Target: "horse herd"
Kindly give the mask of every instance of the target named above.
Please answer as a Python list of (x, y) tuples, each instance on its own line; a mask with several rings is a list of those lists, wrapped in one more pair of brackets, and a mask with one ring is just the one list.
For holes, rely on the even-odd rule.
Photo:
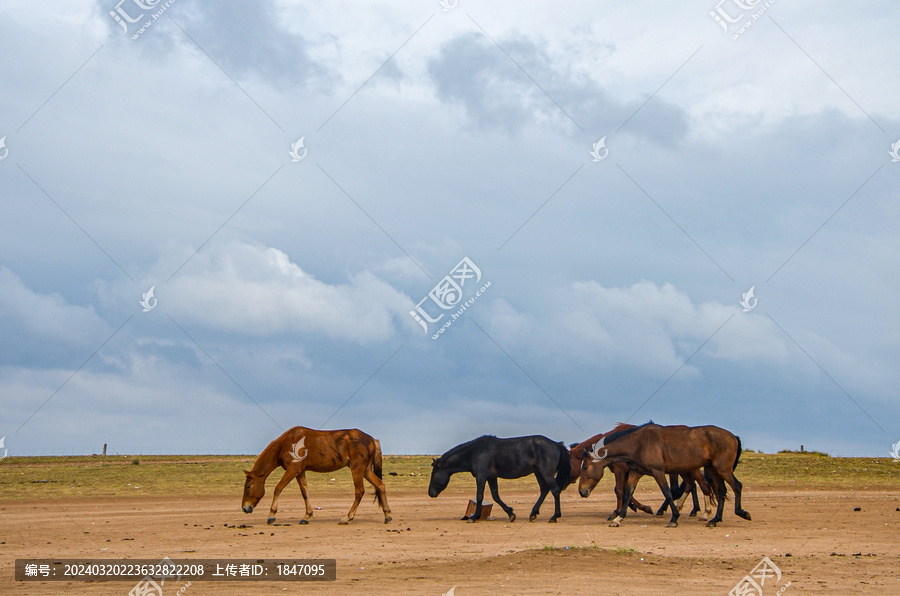
[[(475, 511), (466, 520), (474, 522), (481, 518), (485, 484), (489, 487), (493, 498), (513, 523), (517, 517), (512, 508), (502, 501), (498, 492), (498, 478), (511, 479), (535, 474), (541, 492), (531, 511), (529, 521), (535, 520), (548, 493), (554, 497), (554, 512), (549, 521), (555, 523), (561, 515), (560, 493), (577, 480), (579, 495), (588, 497), (608, 466), (614, 475), (617, 509), (609, 516), (610, 526), (618, 527), (629, 509), (653, 513), (651, 509), (632, 498), (637, 482), (644, 475), (653, 476), (666, 500), (656, 515), (671, 509), (670, 527), (677, 526), (679, 511), (689, 493), (693, 498), (692, 517), (700, 511), (697, 487), (703, 495), (708, 527), (715, 527), (722, 519), (727, 484), (733, 490), (735, 514), (747, 520), (752, 518), (741, 506), (741, 484), (734, 475), (742, 450), (740, 439), (729, 431), (715, 426), (662, 426), (649, 422), (639, 426), (620, 424), (610, 431), (596, 435), (567, 449), (564, 444), (540, 435), (509, 438), (483, 436), (454, 447), (433, 461), (428, 495), (434, 499), (446, 488), (452, 475), (461, 472), (470, 472), (476, 479)], [(379, 441), (358, 429), (322, 431), (297, 426), (287, 431), (268, 445), (246, 473), (241, 509), (250, 514), (264, 495), (266, 478), (278, 467), (286, 470), (275, 489), (267, 523), (274, 523), (280, 494), (291, 481), (296, 479), (304, 499), (306, 514), (299, 524), (307, 524), (313, 513), (308, 496), (306, 472), (332, 472), (349, 465), (355, 488), (355, 499), (347, 515), (338, 523), (347, 524), (353, 518), (365, 492), (363, 478), (372, 484), (387, 524), (392, 520), (382, 477), (382, 454)], [(715, 516), (709, 517), (712, 503), (717, 506)]]

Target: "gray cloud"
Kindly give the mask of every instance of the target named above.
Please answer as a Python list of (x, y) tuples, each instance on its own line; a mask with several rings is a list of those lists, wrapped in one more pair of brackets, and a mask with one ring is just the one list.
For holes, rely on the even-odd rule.
[[(246, 393), (280, 422), (318, 426), (353, 395), (327, 426), (363, 428), (382, 439), (387, 451), (437, 452), (479, 433), (541, 433), (571, 441), (595, 433), (629, 417), (654, 392), (635, 420), (727, 426), (754, 448), (776, 449), (803, 443), (812, 448), (884, 451), (895, 435), (899, 319), (890, 307), (897, 293), (897, 168), (886, 155), (900, 128), (890, 97), (892, 37), (840, 46), (854, 73), (825, 55), (821, 62), (889, 132), (884, 135), (794, 46), (767, 46), (781, 31), (756, 28), (735, 44), (691, 8), (667, 7), (664, 19), (623, 4), (617, 16), (641, 25), (639, 32), (610, 30), (605, 8), (587, 9), (575, 30), (564, 20), (538, 23), (525, 10), (515, 15), (517, 33), (488, 27), (504, 47), (587, 131), (583, 134), (468, 19), (433, 19), (319, 134), (311, 133), (424, 21), (418, 15), (387, 19), (378, 7), (361, 5), (349, 16), (327, 4), (310, 9), (310, 24), (284, 21), (308, 9), (268, 4), (261, 8), (174, 3), (171, 14), (291, 132), (285, 136), (165, 18), (137, 42), (121, 34), (101, 2), (92, 17), (83, 5), (3, 5), (0, 30), (7, 45), (24, 59), (0, 64), (9, 92), (0, 95), (0, 121), (11, 153), (0, 165), (1, 333), (0, 416), (11, 452), (84, 445), (103, 437), (125, 449), (258, 451), (279, 430)], [(423, 335), (406, 312), (464, 254), (474, 259), (493, 283), (490, 293), (436, 342)], [(781, 23), (809, 41), (823, 31), (867, 41), (869, 23), (836, 23), (828, 13)], [(589, 142), (616, 129), (701, 42), (705, 49), (608, 142), (611, 156), (601, 164), (589, 161)], [(11, 434), (125, 319), (133, 318), (19, 433)], [(20, 130), (16, 130), (102, 42), (107, 45)], [(310, 156), (301, 163), (288, 162), (288, 145), (305, 132)], [(760, 303), (753, 313), (737, 313), (740, 294), (755, 283)], [(136, 302), (154, 284), (161, 303), (143, 314)], [(683, 363), (732, 312), (733, 320), (683, 367)], [(78, 224), (74, 223), (18, 170), (27, 170)], [(880, 432), (831, 379), (853, 396), (887, 431)], [(826, 375), (765, 315), (770, 315), (827, 371)], [(135, 278), (130, 282), (79, 226)], [(352, 84), (333, 91), (327, 81), (337, 73)], [(806, 241), (805, 245), (771, 281), (765, 280)], [(584, 166), (549, 202), (548, 198), (578, 166)], [(729, 281), (694, 241), (734, 277)], [(631, 174), (659, 207), (619, 170)], [(497, 246), (531, 218), (502, 250)], [(878, 167), (880, 172), (842, 207)], [(356, 205), (318, 167), (330, 173)], [(403, 252), (421, 262), (431, 280)]]
[[(621, 101), (614, 98), (599, 85), (582, 74), (576, 73), (569, 62), (552, 56), (538, 43), (522, 35), (508, 36), (496, 40), (513, 60), (481, 33), (471, 33), (458, 36), (443, 45), (438, 55), (429, 61), (428, 71), (436, 87), (438, 98), (446, 104), (463, 106), (473, 126), (512, 132), (534, 123), (550, 120), (554, 125), (576, 130), (566, 114), (591, 134), (610, 134), (621, 126), (642, 104), (643, 100)], [(687, 115), (683, 110), (657, 97), (650, 101), (623, 131), (670, 144), (680, 141), (687, 129)]]
[[(169, 18), (183, 26), (188, 35), (230, 75), (241, 80), (252, 79), (276, 85), (305, 86), (313, 83), (317, 86), (332, 80), (332, 76), (310, 54), (308, 40), (293, 32), (276, 5), (270, 2), (249, 3), (238, 0), (224, 0), (212, 3), (199, 1), (179, 0), (168, 7), (158, 20), (150, 17), (166, 3), (155, 4), (152, 10), (145, 12), (128, 0), (122, 6), (131, 17), (146, 16), (130, 26), (126, 34), (108, 13), (117, 3), (104, 0), (97, 0), (97, 9), (102, 20), (108, 27), (111, 40), (123, 48), (169, 52), (180, 46), (192, 49), (194, 45)], [(145, 19), (153, 24), (137, 41), (131, 38), (135, 30)]]

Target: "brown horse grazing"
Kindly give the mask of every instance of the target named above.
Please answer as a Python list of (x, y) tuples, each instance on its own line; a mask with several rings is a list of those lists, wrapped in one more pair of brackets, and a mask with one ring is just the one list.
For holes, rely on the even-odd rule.
[[(683, 481), (679, 488), (680, 493), (677, 504), (680, 509), (688, 494), (692, 494), (694, 507), (690, 514), (691, 517), (695, 516), (700, 510), (695, 487), (699, 484), (704, 495), (705, 515), (699, 518), (704, 521), (710, 518), (711, 510), (710, 502), (715, 503), (715, 498), (708, 484), (698, 469), (690, 475), (682, 475)], [(610, 431), (598, 434), (580, 443), (571, 445), (570, 449), (571, 485), (581, 477), (581, 469), (590, 463), (589, 452), (597, 442), (614, 432), (637, 427), (626, 423), (619, 423)], [(616, 508), (606, 519), (610, 521), (617, 517), (622, 506), (623, 491), (629, 472), (627, 464), (623, 462), (609, 464), (615, 479)], [(579, 486), (579, 493), (586, 498), (603, 477), (604, 466), (591, 466), (591, 473)], [(640, 503), (632, 496), (629, 506), (634, 512), (639, 510), (652, 515), (653, 511), (650, 507)], [(675, 491), (678, 484), (678, 474), (670, 474), (670, 489)], [(661, 516), (667, 507), (666, 502), (656, 514)], [(677, 428), (689, 428), (684, 425)]]
[[(615, 428), (608, 432), (598, 434), (580, 443), (572, 444), (569, 449), (570, 463), (570, 485), (579, 480), (584, 460), (589, 459), (587, 453), (601, 438), (615, 431), (633, 427), (634, 425), (619, 423)], [(618, 463), (610, 467), (615, 477), (615, 492), (617, 500), (616, 509), (608, 518), (610, 520), (617, 516), (622, 504), (622, 490), (628, 470), (627, 465), (623, 463)], [(642, 504), (636, 499), (632, 498), (630, 505), (631, 509), (637, 511), (639, 510), (652, 515), (653, 511), (650, 507)], [(601, 468), (597, 482), (602, 478), (604, 468)], [(596, 483), (591, 486), (592, 490)]]
[(244, 471), (246, 478), (242, 500), (242, 508), (245, 513), (251, 513), (264, 495), (266, 478), (278, 467), (285, 469), (285, 473), (276, 486), (268, 520), (269, 525), (275, 521), (279, 496), (285, 487), (296, 477), (305, 503), (306, 515), (299, 523), (306, 525), (314, 512), (309, 502), (305, 472), (333, 472), (346, 466), (350, 467), (355, 489), (355, 500), (348, 514), (338, 523), (344, 525), (353, 519), (359, 504), (365, 492), (363, 477), (372, 484), (376, 492), (376, 499), (384, 513), (386, 523), (391, 521), (385, 486), (382, 480), (382, 456), (380, 444), (376, 439), (357, 429), (321, 431), (298, 426), (290, 429), (269, 444), (257, 458), (250, 471)]
[[(707, 527), (715, 527), (722, 519), (726, 482), (731, 486), (735, 496), (735, 514), (750, 521), (750, 514), (741, 508), (741, 495), (742, 485), (733, 474), (742, 451), (740, 439), (728, 431), (714, 426), (686, 427), (664, 427), (651, 422), (638, 427), (614, 432), (601, 439), (586, 455), (591, 457), (591, 463), (581, 469), (581, 483), (589, 481), (594, 466), (605, 466), (621, 462), (626, 463), (630, 472), (653, 476), (672, 510), (672, 518), (667, 526), (676, 527), (679, 513), (666, 480), (666, 473), (692, 474), (702, 467), (710, 475), (716, 488), (717, 497), (717, 510), (715, 516), (707, 522)], [(617, 527), (627, 513), (627, 507), (639, 475), (629, 474), (624, 489), (623, 504), (618, 515), (609, 526)]]

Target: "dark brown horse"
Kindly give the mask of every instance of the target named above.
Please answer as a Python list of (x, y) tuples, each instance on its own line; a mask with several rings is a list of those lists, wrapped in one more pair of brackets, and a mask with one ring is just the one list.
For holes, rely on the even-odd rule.
[[(570, 460), (570, 484), (579, 480), (582, 466), (585, 459), (590, 460), (588, 452), (601, 438), (615, 431), (633, 427), (633, 425), (619, 423), (615, 428), (608, 432), (598, 434), (580, 443), (572, 444), (569, 450)], [(615, 478), (615, 492), (617, 500), (616, 509), (608, 519), (617, 516), (622, 503), (622, 490), (628, 470), (627, 465), (623, 463), (618, 463), (610, 466)], [(650, 507), (642, 504), (636, 499), (632, 498), (630, 506), (635, 511), (639, 510), (652, 515), (653, 511)], [(600, 468), (600, 473), (597, 482), (602, 478), (604, 468)]]
[(276, 487), (267, 523), (274, 523), (279, 497), (284, 488), (296, 477), (306, 506), (306, 515), (299, 523), (305, 525), (314, 513), (308, 498), (305, 472), (333, 472), (346, 466), (350, 467), (355, 489), (355, 500), (348, 514), (338, 524), (346, 524), (353, 519), (365, 491), (363, 483), (364, 478), (372, 484), (376, 492), (376, 499), (384, 513), (386, 523), (391, 521), (385, 486), (382, 480), (382, 456), (380, 444), (376, 439), (357, 429), (321, 431), (298, 426), (288, 430), (269, 444), (257, 458), (250, 471), (244, 471), (246, 478), (241, 506), (245, 513), (251, 513), (264, 495), (266, 479), (275, 469), (281, 467), (286, 471)]
[[(709, 502), (715, 503), (715, 498), (708, 484), (698, 469), (690, 475), (682, 475), (683, 482), (678, 486), (678, 474), (670, 474), (670, 490), (678, 492), (677, 501), (680, 509), (688, 494), (692, 495), (694, 507), (690, 514), (693, 518), (700, 510), (696, 489), (698, 483), (704, 495), (706, 517), (700, 516), (703, 521), (709, 518), (711, 511)], [(573, 444), (570, 449), (571, 478), (570, 484), (579, 480), (582, 468), (592, 461), (588, 453), (600, 440), (614, 432), (637, 427), (626, 423), (619, 423), (610, 431), (598, 434), (580, 443)], [(606, 518), (610, 521), (617, 517), (621, 508), (624, 488), (629, 471), (626, 463), (618, 462), (607, 466), (612, 470), (615, 479), (616, 509)], [(579, 490), (583, 497), (587, 497), (601, 479), (606, 466), (591, 466), (589, 477), (579, 485)], [(653, 511), (650, 507), (642, 504), (632, 496), (629, 506), (634, 512), (639, 510), (652, 515)], [(655, 515), (662, 515), (667, 507), (666, 502)]]
[(691, 474), (703, 467), (712, 479), (716, 489), (717, 499), (717, 510), (715, 516), (707, 522), (707, 527), (714, 527), (721, 521), (726, 490), (725, 483), (731, 486), (735, 496), (735, 514), (750, 521), (750, 514), (741, 508), (741, 495), (742, 485), (733, 474), (742, 451), (740, 439), (728, 431), (714, 426), (686, 427), (664, 427), (651, 422), (638, 427), (616, 431), (604, 437), (585, 455), (591, 457), (591, 463), (582, 467), (580, 484), (589, 480), (594, 466), (606, 466), (622, 462), (626, 463), (630, 472), (639, 472), (635, 474), (629, 473), (623, 492), (623, 504), (617, 517), (609, 524), (615, 528), (626, 515), (629, 502), (639, 475), (653, 475), (673, 512), (668, 527), (676, 527), (679, 513), (666, 480), (666, 473)]

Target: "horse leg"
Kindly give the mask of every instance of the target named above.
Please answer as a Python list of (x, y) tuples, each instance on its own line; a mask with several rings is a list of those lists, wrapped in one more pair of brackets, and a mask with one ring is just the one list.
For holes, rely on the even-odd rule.
[[(535, 470), (535, 476), (538, 482), (540, 489), (540, 494), (532, 509), (529, 518), (530, 522), (535, 520), (539, 514), (540, 508), (547, 495), (550, 491), (550, 485), (547, 480), (543, 478), (539, 470)], [(550, 482), (555, 483), (551, 476)]]
[(489, 478), (488, 482), (491, 493), (494, 500), (508, 516), (510, 522), (514, 522), (516, 518), (512, 508), (505, 504), (500, 498), (498, 490), (498, 483), (496, 478)]
[[(683, 487), (678, 484), (678, 474), (669, 474), (669, 480), (670, 490), (672, 490), (673, 498), (680, 498), (680, 495), (683, 489)], [(663, 516), (668, 508), (668, 502), (664, 501), (656, 513), (657, 516)], [(679, 497), (675, 497), (675, 492), (679, 492)], [(679, 508), (681, 507), (681, 503), (679, 501)]]
[(347, 525), (355, 516), (356, 511), (365, 493), (365, 490), (363, 482), (364, 474), (364, 469), (359, 465), (354, 466), (352, 462), (350, 466), (355, 490), (355, 499), (346, 517), (338, 522), (341, 525)]
[(616, 497), (616, 509), (608, 516), (607, 521), (611, 521), (617, 517), (622, 506), (622, 502), (625, 480), (625, 474), (617, 467), (613, 467), (613, 471), (615, 479), (615, 485), (614, 490)]
[(668, 508), (668, 503), (664, 501), (660, 508), (656, 511), (655, 515), (658, 516), (663, 516)]
[(306, 512), (305, 517), (299, 521), (299, 524), (308, 524), (308, 520), (313, 516), (313, 509), (309, 501), (307, 484), (305, 475), (305, 471), (297, 475), (297, 482), (299, 486), (304, 500)]
[[(699, 516), (699, 520), (706, 521), (712, 517), (712, 505), (715, 501), (713, 493), (701, 468), (693, 472), (693, 479), (696, 485), (699, 485), (700, 491), (703, 494), (704, 504), (703, 510), (705, 515)], [(698, 512), (700, 511), (695, 489), (694, 494), (694, 509)], [(691, 517), (696, 513), (692, 510)]]
[(722, 475), (723, 479), (729, 484), (734, 492), (734, 508), (735, 514), (744, 519), (751, 520), (751, 517), (749, 513), (741, 507), (741, 499), (742, 483), (734, 476), (733, 472), (729, 466)]
[[(677, 491), (673, 490), (673, 497), (679, 510), (681, 512), (688, 495), (689, 494), (693, 495), (694, 503), (697, 503), (696, 499), (695, 484), (690, 476), (684, 475), (686, 476), (682, 476), (682, 481)], [(693, 511), (690, 516), (696, 515), (696, 511)]]
[(706, 524), (707, 527), (716, 527), (717, 523), (723, 520), (722, 516), (726, 492), (725, 484), (721, 476), (715, 468), (710, 467), (708, 470), (713, 481), (715, 490), (717, 495), (717, 509), (715, 514)]
[(476, 504), (475, 511), (467, 520), (468, 523), (473, 523), (480, 519), (482, 512), (482, 503), (484, 495), (484, 489), (486, 478), (482, 477), (476, 477)]
[[(643, 504), (634, 497), (632, 491), (632, 496), (628, 507), (633, 511), (640, 511), (652, 515), (653, 511), (651, 507)], [(628, 471), (626, 467), (625, 478), (628, 478), (632, 476), (636, 476), (635, 485), (636, 486), (638, 480), (642, 475), (633, 471)]]
[(542, 476), (541, 471), (536, 469), (535, 474), (540, 487), (541, 493), (532, 510), (529, 521), (533, 521), (537, 516), (541, 506), (548, 492), (552, 493), (554, 498), (554, 515), (549, 519), (549, 523), (556, 523), (557, 519), (561, 516), (560, 497), (561, 492), (551, 471), (547, 477)]
[[(693, 507), (688, 517), (695, 517), (700, 510), (700, 506), (698, 498), (698, 493), (696, 483), (692, 483), (691, 490), (692, 503)], [(704, 500), (706, 500), (706, 496), (704, 494)]]
[(298, 469), (288, 468), (282, 478), (278, 483), (275, 488), (269, 516), (266, 523), (270, 524), (274, 522), (276, 518), (278, 500), (281, 493), (284, 489), (294, 478), (298, 473)]
[(643, 504), (632, 496), (629, 506), (631, 510), (636, 512), (641, 511), (648, 514), (653, 514), (652, 508), (648, 506)]
[(670, 488), (666, 480), (666, 476), (662, 471), (657, 471), (653, 476), (664, 496), (666, 501), (671, 508), (672, 512), (672, 516), (669, 523), (668, 522), (667, 527), (677, 527), (677, 520), (680, 514), (672, 496)]
[(552, 476), (549, 481), (550, 490), (554, 498), (554, 514), (548, 521), (551, 523), (556, 523), (557, 519), (561, 516), (561, 511), (560, 496), (562, 491), (557, 484)]
[(376, 493), (376, 498), (385, 516), (385, 524), (389, 523), (392, 519), (390, 515), (391, 511), (387, 501), (386, 490), (383, 480), (379, 478), (375, 473), (374, 468), (370, 466), (365, 471), (364, 476), (375, 489)]
[(704, 514), (697, 518), (701, 521), (706, 521), (712, 517), (712, 493), (708, 494), (704, 493), (703, 494), (704, 507), (703, 508)]
[(619, 527), (621, 522), (626, 516), (631, 497), (640, 475), (633, 473), (628, 473), (622, 494), (622, 502), (620, 506), (618, 515), (613, 519), (609, 525), (611, 527)]

